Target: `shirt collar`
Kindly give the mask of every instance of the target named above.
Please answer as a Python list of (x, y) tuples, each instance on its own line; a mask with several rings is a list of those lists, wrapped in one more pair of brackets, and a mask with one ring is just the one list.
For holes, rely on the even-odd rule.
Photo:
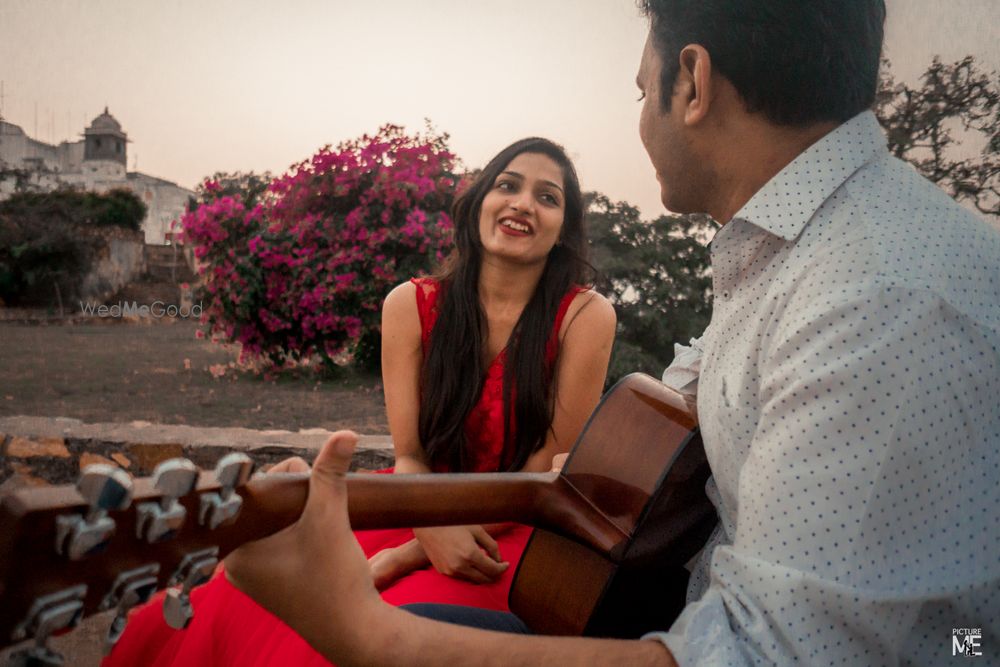
[(886, 151), (886, 140), (873, 112), (865, 111), (839, 126), (801, 153), (763, 186), (737, 213), (734, 218), (742, 219), (787, 240), (794, 240), (821, 206), (849, 177), (881, 151)]

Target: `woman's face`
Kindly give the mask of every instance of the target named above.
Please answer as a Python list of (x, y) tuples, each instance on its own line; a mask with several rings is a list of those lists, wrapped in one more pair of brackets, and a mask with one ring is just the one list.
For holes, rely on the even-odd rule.
[(565, 213), (565, 198), (562, 168), (548, 156), (536, 153), (522, 153), (513, 159), (495, 180), (483, 200), (480, 211), (479, 230), (484, 256), (493, 256), (520, 263), (544, 262), (550, 251), (559, 239)]

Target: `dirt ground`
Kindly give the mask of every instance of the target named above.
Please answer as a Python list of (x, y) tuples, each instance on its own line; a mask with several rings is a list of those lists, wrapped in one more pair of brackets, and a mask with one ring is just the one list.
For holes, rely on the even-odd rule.
[(196, 323), (184, 320), (162, 321), (151, 324), (103, 320), (92, 323), (34, 324), (0, 323), (0, 416), (24, 415), (72, 417), (88, 422), (129, 422), (133, 420), (199, 426), (238, 426), (257, 429), (351, 428), (366, 434), (388, 434), (380, 378), (345, 370), (342, 377), (320, 381), (313, 377), (283, 377), (271, 382), (237, 371), (228, 365), (236, 359), (237, 351), (195, 337)]

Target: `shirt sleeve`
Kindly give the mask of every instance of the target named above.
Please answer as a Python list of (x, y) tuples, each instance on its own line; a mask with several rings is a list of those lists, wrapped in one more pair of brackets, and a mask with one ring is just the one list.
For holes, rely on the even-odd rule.
[[(950, 628), (971, 625), (1000, 640), (1000, 558), (999, 486), (995, 475), (1000, 468), (1000, 361), (997, 331), (973, 322), (928, 290), (879, 283), (835, 304), (829, 295), (808, 295), (816, 303), (791, 309), (759, 353), (760, 416), (737, 485), (738, 518), (731, 544), (718, 545), (710, 555), (710, 583), (702, 598), (689, 604), (668, 632), (647, 635), (666, 644), (681, 666), (762, 664), (857, 665), (942, 664), (951, 658)], [(925, 646), (912, 644), (915, 627), (924, 631)]]

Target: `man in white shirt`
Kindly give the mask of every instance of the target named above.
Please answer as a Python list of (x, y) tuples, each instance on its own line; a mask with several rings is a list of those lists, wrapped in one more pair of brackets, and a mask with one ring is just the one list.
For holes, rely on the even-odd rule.
[(637, 82), (644, 95), (639, 133), (657, 171), (666, 208), (682, 212), (706, 211), (723, 225), (711, 244), (715, 302), (712, 322), (700, 341), (699, 414), (713, 475), (708, 489), (722, 521), (698, 562), (685, 611), (672, 627), (638, 642), (506, 635), (428, 621), (381, 604), (347, 525), (342, 478), (354, 440), (348, 433), (335, 436), (316, 462), (306, 514), (291, 530), (240, 551), (229, 563), (229, 577), (338, 664), (682, 664), (937, 665), (951, 656), (953, 629), (979, 629), (978, 649), (987, 661), (1000, 659), (1000, 306), (1000, 236), (888, 154), (872, 112), (885, 9), (881, 1), (652, 0), (644, 4), (652, 24)]

